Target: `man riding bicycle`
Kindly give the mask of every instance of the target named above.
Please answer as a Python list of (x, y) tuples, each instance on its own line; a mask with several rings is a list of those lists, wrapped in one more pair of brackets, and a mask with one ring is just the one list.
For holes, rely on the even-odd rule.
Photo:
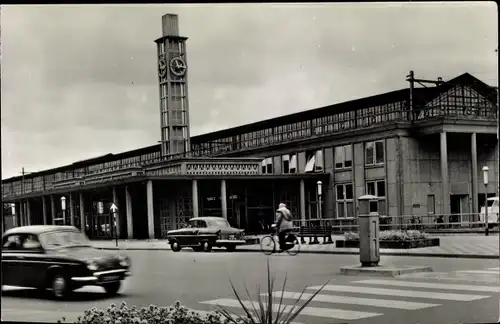
[(291, 213), (284, 203), (280, 203), (278, 208), (276, 212), (276, 225), (279, 239), (280, 251), (285, 251), (293, 247), (295, 244), (286, 242), (287, 234), (291, 232), (293, 228), (293, 224), (292, 217)]

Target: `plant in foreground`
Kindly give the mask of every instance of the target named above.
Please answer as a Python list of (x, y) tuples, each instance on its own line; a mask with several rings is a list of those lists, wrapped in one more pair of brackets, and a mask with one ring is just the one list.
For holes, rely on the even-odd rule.
[[(83, 315), (79, 317), (74, 323), (81, 324), (175, 324), (226, 324), (228, 321), (222, 320), (221, 315), (214, 312), (209, 312), (205, 314), (200, 314), (190, 309), (183, 306), (178, 301), (170, 307), (159, 307), (155, 305), (139, 308), (135, 306), (129, 306), (124, 301), (119, 305), (112, 304), (106, 309), (101, 309), (93, 308), (85, 311)], [(67, 323), (66, 319), (62, 318), (58, 323)]]
[[(397, 242), (408, 241), (426, 239), (428, 238), (428, 234), (424, 232), (417, 230), (410, 230), (406, 231), (398, 230), (386, 230), (384, 231), (380, 231), (379, 236), (379, 241), (399, 241)], [(359, 232), (344, 232), (344, 239), (347, 241), (359, 241)]]
[(271, 275), (270, 269), (269, 258), (267, 260), (267, 294), (260, 294), (260, 286), (257, 287), (257, 302), (254, 302), (246, 286), (245, 287), (249, 302), (243, 301), (233, 285), (232, 281), (230, 281), (233, 292), (238, 301), (245, 313), (243, 316), (237, 315), (231, 311), (218, 305), (216, 312), (222, 315), (229, 323), (236, 324), (288, 324), (292, 322), (313, 299), (329, 282), (328, 281), (319, 289), (315, 293), (311, 294), (307, 300), (300, 306), (298, 305), (302, 298), (307, 287), (303, 289), (299, 297), (292, 307), (283, 305), (283, 301), (287, 279), (286, 274), (282, 287), (279, 302), (275, 304), (274, 285), (275, 277)]

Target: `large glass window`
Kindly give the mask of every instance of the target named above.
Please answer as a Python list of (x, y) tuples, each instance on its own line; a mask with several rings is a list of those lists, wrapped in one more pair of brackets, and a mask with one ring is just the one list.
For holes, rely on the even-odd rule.
[(172, 128), (172, 138), (176, 139), (183, 138), (183, 132), (182, 128)]
[(336, 187), (336, 197), (337, 209), (336, 207), (337, 214), (337, 218), (350, 218), (354, 217), (354, 200), (353, 202), (354, 193), (353, 184), (337, 184)]
[(265, 159), (261, 162), (262, 173), (265, 174), (272, 174), (273, 172), (273, 159), (274, 158), (270, 157)]
[(312, 150), (310, 151), (306, 151), (306, 160), (307, 162), (305, 166), (304, 172), (309, 172), (322, 171), (323, 169), (324, 164), (323, 157), (323, 153), (322, 149), (316, 151)]
[(183, 124), (183, 111), (177, 110), (173, 110), (171, 111), (172, 117), (172, 124), (175, 125)]
[(365, 145), (365, 165), (375, 165), (384, 164), (385, 159), (384, 144), (384, 143), (381, 139), (380, 141), (376, 141), (366, 142)]
[(172, 152), (170, 153), (174, 154), (184, 152), (184, 140), (182, 139), (176, 139), (172, 140)]
[(348, 145), (347, 145), (335, 147), (335, 168), (338, 169), (347, 168), (351, 168), (352, 166), (352, 145), (350, 144)]
[(378, 180), (376, 181), (370, 181), (366, 182), (366, 191), (368, 195), (371, 195), (376, 196), (379, 198), (378, 203), (378, 211), (379, 215), (385, 216), (387, 212), (386, 209), (386, 201), (385, 196), (386, 198), (385, 181), (383, 180)]
[(283, 155), (282, 158), (282, 172), (283, 174), (287, 174), (290, 173), (290, 155)]

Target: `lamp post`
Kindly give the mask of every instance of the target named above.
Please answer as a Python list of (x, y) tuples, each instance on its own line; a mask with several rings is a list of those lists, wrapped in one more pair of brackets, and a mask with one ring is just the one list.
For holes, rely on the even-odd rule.
[(485, 225), (485, 236), (488, 236), (489, 234), (488, 223), (488, 183), (489, 181), (488, 176), (489, 170), (488, 166), (484, 166), (482, 169), (483, 173), (483, 180), (485, 188), (485, 205), (484, 203), (485, 209), (485, 213), (484, 217), (485, 217), (484, 221)]
[(11, 213), (13, 217), (13, 224), (14, 222), (13, 226), (16, 227), (17, 227), (16, 210), (15, 203), (11, 203)]
[(318, 217), (320, 221), (320, 226), (322, 226), (322, 182), (318, 180), (317, 185), (318, 205)]
[(66, 224), (66, 197), (62, 196), (61, 199), (61, 205), (63, 216), (62, 214), (63, 224)]

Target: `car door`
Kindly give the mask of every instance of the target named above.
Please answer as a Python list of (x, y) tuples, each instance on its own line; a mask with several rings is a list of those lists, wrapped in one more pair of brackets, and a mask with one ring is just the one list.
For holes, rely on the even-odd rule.
[(18, 286), (22, 286), (23, 282), (22, 262), (21, 252), (23, 236), (22, 234), (13, 234), (3, 237), (2, 244), (2, 284), (5, 285)]
[(45, 254), (39, 241), (37, 235), (30, 234), (25, 236), (22, 244), (21, 251), (22, 260), (21, 261), (21, 270), (23, 273), (23, 286), (30, 287), (39, 287), (43, 282), (46, 271), (48, 265), (45, 259)]
[(187, 226), (183, 231), (181, 237), (182, 243), (180, 244), (185, 245), (197, 245), (196, 234), (198, 230), (198, 220), (190, 220), (187, 225)]
[(208, 233), (212, 231), (212, 228), (210, 228), (205, 220), (198, 220), (198, 230), (196, 233), (198, 240), (200, 239), (204, 239), (207, 237)]

